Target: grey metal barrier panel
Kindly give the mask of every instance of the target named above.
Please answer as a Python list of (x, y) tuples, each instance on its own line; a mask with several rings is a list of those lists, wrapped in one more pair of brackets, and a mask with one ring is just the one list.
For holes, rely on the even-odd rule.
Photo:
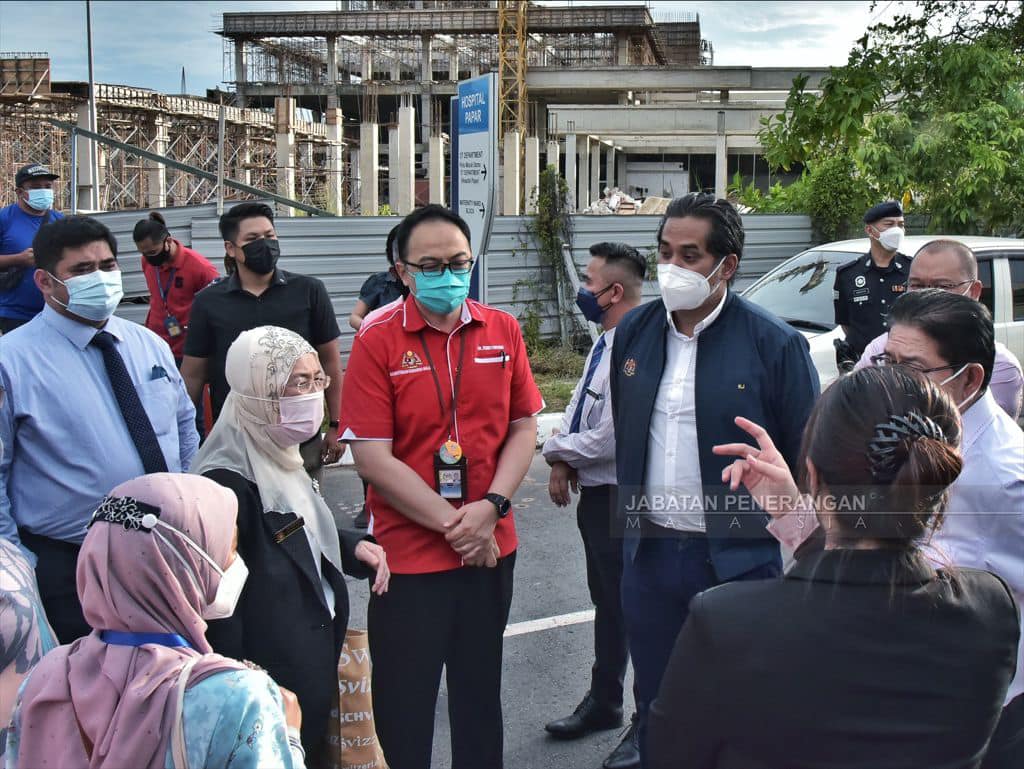
[[(401, 220), (397, 217), (279, 217), (274, 221), (281, 241), (281, 268), (317, 277), (326, 284), (342, 332), (341, 347), (347, 357), (354, 334), (347, 321), (363, 282), (369, 275), (386, 269), (385, 244), (388, 232)], [(541, 264), (530, 230), (530, 217), (497, 217), (488, 249), (488, 302), (520, 318), (535, 299), (543, 335), (556, 336), (559, 329), (553, 272)], [(757, 215), (745, 217), (746, 245), (736, 289), (740, 290), (774, 266), (811, 245), (810, 218), (796, 215)], [(645, 256), (654, 250), (659, 216), (574, 216), (573, 257), (580, 270), (589, 258), (588, 246), (599, 241), (621, 241), (637, 247)], [(192, 220), (191, 246), (208, 257), (219, 267), (223, 249), (216, 218), (197, 217)], [(655, 281), (645, 284), (644, 298), (654, 298), (659, 294)]]
[[(149, 293), (142, 270), (142, 258), (135, 246), (132, 233), (137, 222), (148, 217), (149, 211), (157, 211), (164, 216), (171, 236), (192, 248), (192, 220), (199, 217), (212, 217), (216, 215), (216, 203), (188, 206), (129, 210), (95, 214), (90, 215), (105, 224), (112, 232), (117, 242), (119, 262), (123, 275), (123, 283), (126, 301), (117, 309), (117, 315), (143, 324), (148, 312), (148, 303), (133, 303), (129, 300), (146, 297)], [(217, 249), (201, 253), (212, 262), (219, 272), (223, 272), (223, 246), (219, 243)], [(225, 208), (229, 209), (239, 203), (252, 201), (225, 201)]]

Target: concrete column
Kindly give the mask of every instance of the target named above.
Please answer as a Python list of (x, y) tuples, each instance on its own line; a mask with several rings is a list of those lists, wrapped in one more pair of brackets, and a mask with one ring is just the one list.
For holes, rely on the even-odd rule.
[(241, 40), (235, 40), (234, 63), (236, 83), (236, 106), (244, 109), (247, 105), (246, 93), (247, 73), (247, 66), (248, 60), (245, 41)]
[(437, 136), (429, 138), (429, 202), (445, 205), (445, 175), (443, 137)]
[(326, 82), (332, 85), (336, 85), (338, 81), (337, 43), (337, 36), (329, 36), (326, 38), (327, 50), (327, 77)]
[(616, 177), (616, 169), (615, 160), (616, 154), (614, 145), (606, 146), (605, 181), (606, 186), (614, 188), (617, 184)]
[(398, 211), (398, 193), (399, 183), (398, 179), (399, 159), (399, 131), (398, 126), (390, 126), (388, 132), (388, 193), (387, 200), (393, 214)]
[(411, 213), (415, 206), (414, 165), (415, 159), (415, 108), (411, 106), (401, 106), (399, 110), (399, 125), (398, 132), (399, 136), (398, 179), (398, 213), (403, 216)]
[(401, 81), (401, 63), (397, 58), (392, 60), (390, 71), (390, 81), (397, 82)]
[[(143, 165), (146, 169), (146, 195), (139, 198), (144, 198), (148, 207), (153, 208), (166, 206), (167, 196), (167, 179), (166, 166), (149, 160), (143, 159)], [(169, 142), (169, 136), (167, 124), (162, 115), (158, 114), (154, 117), (153, 134), (153, 140), (150, 146), (150, 151), (166, 156)]]
[(421, 39), (421, 82), (430, 82), (433, 80), (432, 59), (432, 36), (428, 35), (423, 35)]
[(374, 77), (373, 68), (373, 58), (372, 51), (368, 45), (363, 48), (362, 55), (362, 65), (361, 74), (363, 82), (367, 82), (372, 81)]
[(725, 129), (725, 112), (719, 110), (716, 140), (715, 163), (715, 198), (725, 198), (728, 181), (727, 176), (727, 139)]
[(575, 134), (567, 134), (565, 138), (565, 177), (568, 189), (569, 205), (569, 210), (573, 211), (577, 210), (577, 203), (578, 197), (576, 165), (577, 153), (577, 138)]
[(449, 80), (454, 82), (459, 80), (459, 66), (460, 62), (458, 46), (458, 37), (453, 38), (451, 47), (449, 51)]
[(360, 127), (359, 174), (359, 187), (360, 213), (364, 216), (376, 216), (379, 210), (378, 157), (378, 124), (369, 122), (363, 122)]
[(537, 208), (536, 204), (539, 181), (540, 167), (540, 139), (534, 136), (525, 138), (525, 186), (524, 193), (525, 201), (524, 212), (528, 215), (536, 213)]
[(625, 152), (619, 152), (616, 157), (616, 180), (617, 184), (626, 194), (630, 194), (628, 187), (627, 162), (627, 157)]
[[(80, 212), (84, 210), (91, 210), (99, 204), (98, 156), (95, 142), (79, 135), (76, 139), (77, 193), (77, 208)], [(76, 108), (77, 114), (77, 126), (86, 130), (90, 128), (88, 103), (83, 103)]]
[(600, 165), (602, 144), (599, 142), (595, 142), (590, 154), (591, 166), (590, 191), (591, 195), (590, 198), (592, 204), (602, 197), (602, 190), (600, 174)]
[(627, 66), (630, 64), (629, 57), (629, 35), (620, 33), (616, 38), (617, 48), (617, 55), (616, 60), (618, 66)]
[(327, 208), (339, 215), (344, 215), (343, 175), (344, 161), (343, 126), (343, 114), (340, 108), (328, 108), (326, 116), (327, 136), (329, 143), (327, 149)]
[[(294, 132), (295, 114), (295, 99), (288, 97), (275, 97), (276, 168), (277, 172), (276, 194), (293, 199), (295, 198), (295, 136)], [(279, 206), (279, 214), (286, 216), (294, 216), (294, 209), (287, 206)]]
[(577, 210), (581, 211), (590, 205), (590, 175), (591, 171), (590, 154), (590, 138), (584, 134), (580, 139), (577, 149), (578, 162), (577, 177)]
[(237, 132), (242, 145), (236, 154), (235, 167), (231, 177), (244, 184), (251, 185), (252, 180), (251, 173), (251, 130), (248, 125), (232, 127), (232, 132)]
[(546, 166), (554, 166), (557, 172), (559, 168), (559, 159), (560, 153), (559, 148), (559, 144), (557, 140), (549, 140), (546, 145), (546, 158), (545, 162)]
[(520, 144), (521, 138), (519, 132), (511, 131), (504, 134), (503, 179), (503, 201), (502, 214), (507, 216), (511, 215), (516, 216), (520, 214)]
[(480, 74), (480, 68), (478, 63), (474, 63), (470, 65), (470, 78), (477, 78)]
[[(360, 164), (360, 153), (359, 148), (353, 148), (348, 151), (350, 174), (348, 180), (349, 198), (354, 201), (360, 201), (361, 190), (360, 177), (361, 179)], [(356, 209), (361, 216), (361, 207), (357, 204)]]

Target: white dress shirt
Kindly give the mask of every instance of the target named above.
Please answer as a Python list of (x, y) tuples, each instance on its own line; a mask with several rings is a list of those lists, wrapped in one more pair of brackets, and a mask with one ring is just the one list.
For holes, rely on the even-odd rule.
[[(542, 453), (548, 461), (564, 461), (578, 471), (578, 479), (581, 486), (586, 487), (617, 484), (616, 472), (614, 428), (610, 398), (610, 382), (609, 375), (615, 329), (604, 332), (605, 347), (588, 387), (584, 390), (585, 373), (589, 368), (594, 351), (592, 345), (584, 367), (584, 374), (577, 383), (572, 397), (564, 413), (559, 432), (544, 443)], [(581, 399), (583, 399), (583, 409), (579, 432), (569, 433), (573, 415)]]
[(728, 295), (727, 291), (717, 306), (707, 317), (696, 325), (692, 336), (687, 336), (676, 329), (671, 313), (668, 313), (665, 365), (653, 408), (648, 445), (645, 492), (651, 511), (647, 517), (648, 521), (657, 525), (678, 530), (701, 533), (705, 531), (703, 496), (696, 421), (695, 378), (699, 335), (719, 317)]
[[(990, 390), (969, 408), (962, 416), (963, 433), (961, 447), (963, 466), (961, 474), (950, 488), (946, 515), (942, 525), (933, 538), (929, 554), (935, 563), (987, 570), (996, 574), (1008, 584), (1018, 604), (1024, 607), (1024, 433), (997, 403)], [(1008, 690), (1006, 702), (1024, 693), (1024, 643), (1018, 649), (1017, 673)]]

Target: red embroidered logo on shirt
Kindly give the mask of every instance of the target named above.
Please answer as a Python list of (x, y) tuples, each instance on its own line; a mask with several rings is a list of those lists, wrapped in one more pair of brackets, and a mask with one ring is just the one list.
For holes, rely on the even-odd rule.
[(422, 362), (418, 355), (413, 351), (409, 350), (403, 356), (401, 366), (404, 369), (414, 368), (422, 365)]

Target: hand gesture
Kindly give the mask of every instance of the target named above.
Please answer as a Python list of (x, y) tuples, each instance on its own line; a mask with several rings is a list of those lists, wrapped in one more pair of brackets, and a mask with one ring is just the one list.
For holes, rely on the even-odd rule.
[(390, 572), (385, 551), (380, 545), (366, 540), (360, 540), (355, 549), (355, 555), (357, 559), (377, 571), (371, 590), (378, 595), (382, 595), (387, 592), (390, 578)]
[(571, 502), (570, 489), (578, 494), (578, 472), (565, 462), (557, 461), (552, 464), (549, 480), (549, 494), (552, 501), (556, 506), (565, 507)]
[(749, 434), (757, 443), (757, 448), (743, 443), (734, 443), (714, 446), (712, 450), (715, 455), (740, 457), (722, 471), (722, 482), (729, 484), (730, 490), (736, 491), (742, 483), (760, 507), (771, 515), (776, 516), (795, 510), (799, 503), (799, 491), (787, 464), (764, 428), (743, 417), (735, 417), (735, 424)]
[(447, 531), (445, 538), (451, 546), (462, 558), (464, 562), (477, 561), (488, 553), (494, 539), (493, 534), (498, 518), (494, 504), (485, 499), (466, 504), (457, 510), (454, 518), (444, 525)]

